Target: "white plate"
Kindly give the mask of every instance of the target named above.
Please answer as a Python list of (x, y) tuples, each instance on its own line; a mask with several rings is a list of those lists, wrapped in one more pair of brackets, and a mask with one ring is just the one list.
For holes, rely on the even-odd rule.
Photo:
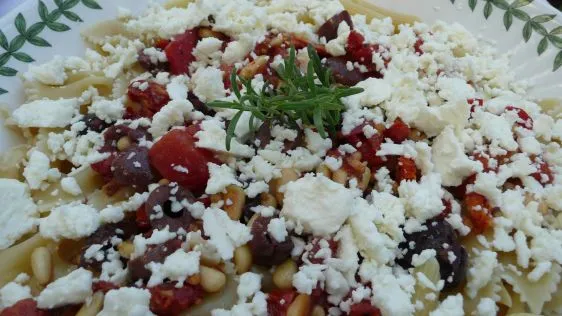
[[(443, 20), (447, 22), (459, 22), (472, 32), (487, 41), (493, 41), (501, 52), (511, 52), (513, 68), (521, 79), (527, 79), (533, 85), (529, 92), (530, 98), (562, 98), (562, 66), (553, 71), (556, 66), (562, 65), (562, 14), (544, 1), (536, 0), (371, 0), (381, 7), (418, 16), (423, 21)], [(27, 70), (27, 63), (33, 60), (40, 63), (49, 60), (55, 55), (83, 55), (84, 47), (80, 37), (80, 30), (86, 26), (116, 16), (118, 5), (138, 13), (147, 7), (148, 0), (30, 0), (24, 2), (0, 19), (0, 89), (0, 102), (6, 104), (13, 109), (23, 102), (21, 83), (15, 73)], [(0, 123), (0, 152), (21, 141)], [(538, 50), (543, 50), (539, 57)], [(508, 31), (506, 25), (510, 26)]]

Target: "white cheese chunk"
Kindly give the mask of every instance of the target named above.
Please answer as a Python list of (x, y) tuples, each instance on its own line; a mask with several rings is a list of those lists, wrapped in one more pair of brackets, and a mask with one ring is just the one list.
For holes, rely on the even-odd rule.
[(192, 75), (192, 82), (194, 86), (193, 91), (196, 96), (203, 102), (209, 102), (221, 98), (225, 96), (225, 90), (223, 80), (223, 71), (216, 68), (210, 67), (204, 68), (198, 68), (196, 72)]
[(248, 242), (251, 238), (250, 229), (240, 222), (231, 220), (227, 214), (223, 210), (216, 208), (208, 208), (203, 215), (203, 227), (205, 235), (210, 236), (210, 244), (216, 247), (222, 259), (228, 260), (233, 258), (234, 249)]
[(213, 163), (208, 163), (208, 169), (210, 174), (205, 191), (206, 194), (214, 194), (222, 192), (226, 189), (227, 186), (232, 185), (243, 186), (236, 178), (235, 171), (225, 164), (219, 166)]
[(400, 198), (404, 199), (406, 209), (409, 215), (414, 217), (422, 222), (439, 214), (443, 211), (444, 207), (441, 199), (442, 199), (444, 193), (441, 184), (440, 174), (432, 173), (422, 177), (419, 183), (415, 181), (402, 181), (398, 189)]
[(180, 75), (172, 78), (169, 84), (167, 84), (166, 89), (171, 100), (186, 100), (188, 97), (188, 89), (189, 77), (186, 75)]
[(489, 140), (497, 142), (502, 148), (512, 151), (516, 150), (518, 148), (518, 144), (514, 139), (512, 131), (512, 124), (505, 117), (496, 115), (486, 112), (479, 111), (474, 113), (474, 120), (477, 125), (480, 126), (480, 133)]
[(438, 308), (430, 313), (430, 316), (464, 316), (463, 303), (463, 297), (461, 293), (456, 295), (449, 295), (445, 300), (441, 302)]
[(27, 233), (31, 231), (37, 226), (38, 222), (36, 218), (38, 215), (37, 208), (30, 195), (28, 186), (25, 184), (13, 179), (0, 179), (0, 203), (2, 206), (0, 209), (0, 250), (7, 248), (13, 244), (19, 239)]
[(173, 100), (160, 109), (153, 117), (152, 123), (148, 131), (156, 138), (163, 136), (171, 127), (176, 126), (182, 125), (189, 116), (189, 115), (193, 110), (193, 106), (191, 102), (185, 99), (186, 100)]
[(52, 209), (51, 213), (47, 217), (40, 219), (40, 233), (43, 237), (58, 240), (61, 238), (76, 239), (89, 236), (96, 231), (100, 224), (101, 220), (97, 210), (91, 206), (75, 202), (67, 204), (62, 205)]
[(213, 118), (201, 122), (201, 130), (194, 135), (199, 139), (196, 143), (197, 147), (205, 148), (217, 151), (231, 154), (238, 157), (244, 157), (249, 158), (255, 156), (255, 150), (249, 146), (239, 143), (237, 139), (232, 138), (229, 151), (226, 150), (226, 134), (224, 122)]
[[(14, 281), (7, 284), (3, 286), (0, 290), (0, 309), (8, 308), (16, 303), (21, 300), (32, 298), (30, 286), (20, 284), (24, 282), (18, 282), (19, 275)], [(24, 279), (28, 279), (28, 275), (22, 274), (25, 275)]]
[(463, 144), (457, 139), (451, 126), (447, 126), (435, 139), (432, 148), (432, 158), (435, 169), (441, 176), (443, 186), (456, 186), (460, 185), (465, 177), (482, 170), (482, 166), (479, 162), (469, 159), (465, 153)]
[(125, 112), (125, 107), (123, 103), (122, 99), (111, 100), (101, 99), (96, 99), (89, 108), (89, 112), (95, 114), (99, 118), (109, 123), (116, 121), (122, 118)]
[(40, 189), (44, 181), (48, 180), (48, 175), (50, 168), (50, 161), (49, 157), (40, 151), (35, 149), (30, 152), (27, 165), (24, 169), (23, 174), (28, 184), (31, 189)]
[(27, 72), (22, 75), (26, 80), (31, 81), (36, 80), (46, 85), (51, 85), (58, 86), (63, 85), (68, 76), (65, 71), (65, 61), (63, 57), (59, 56), (55, 56), (52, 60), (46, 63), (39, 65), (30, 64)]
[(269, 223), (267, 227), (268, 232), (276, 241), (281, 242), (279, 243), (284, 242), (288, 235), (286, 224), (284, 218), (273, 218)]
[(287, 219), (303, 227), (305, 233), (312, 233), (315, 235), (325, 236), (336, 232), (350, 215), (353, 202), (355, 196), (354, 192), (346, 188), (342, 185), (331, 180), (322, 175), (315, 176), (312, 174), (307, 174), (302, 178), (286, 184), (282, 211), (281, 215)]
[(13, 111), (12, 118), (19, 127), (30, 127), (61, 128), (70, 125), (73, 119), (78, 113), (78, 109), (79, 103), (78, 99), (62, 99), (58, 100), (39, 100), (24, 104)]
[(125, 315), (130, 316), (150, 316), (155, 315), (150, 310), (149, 306), (151, 294), (149, 290), (130, 287), (123, 287), (116, 290), (111, 290), (105, 295), (103, 309), (98, 314), (98, 316), (121, 316)]
[(92, 285), (93, 273), (83, 268), (76, 269), (69, 274), (50, 283), (40, 294), (37, 298), (37, 306), (40, 308), (47, 308), (49, 309), (71, 304), (78, 304), (83, 302), (92, 295)]
[(472, 298), (476, 297), (478, 291), (488, 284), (491, 280), (497, 266), (498, 266), (497, 253), (492, 251), (487, 250), (483, 250), (474, 257), (472, 258), (471, 263), (472, 266), (468, 269), (468, 282), (466, 287), (466, 291), (468, 295)]
[(147, 284), (148, 287), (152, 287), (162, 283), (166, 279), (173, 281), (177, 281), (177, 287), (181, 287), (186, 279), (190, 276), (199, 272), (199, 261), (201, 253), (197, 251), (186, 252), (182, 249), (178, 249), (165, 259), (164, 263), (151, 262), (147, 264), (147, 268), (152, 272), (151, 276)]
[(66, 177), (61, 180), (61, 186), (62, 190), (72, 195), (77, 196), (83, 193), (79, 185), (74, 177)]

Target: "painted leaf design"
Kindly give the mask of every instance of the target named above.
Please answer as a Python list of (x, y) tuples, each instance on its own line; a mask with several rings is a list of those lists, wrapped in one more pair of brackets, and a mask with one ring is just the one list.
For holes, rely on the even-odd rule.
[(554, 63), (553, 71), (555, 71), (559, 69), (562, 65), (562, 49), (557, 55), (555, 58)]
[(520, 20), (525, 21), (525, 22), (530, 20), (530, 16), (525, 12), (519, 9), (513, 9), (511, 11), (514, 16)]
[(545, 36), (548, 33), (545, 27), (542, 25), (538, 23), (531, 21), (532, 28), (538, 33), (541, 35)]
[(94, 0), (82, 0), (82, 3), (87, 7), (91, 9), (102, 9), (102, 7)]
[(492, 3), (488, 1), (484, 7), (484, 16), (487, 20), (492, 13), (493, 9)]
[(509, 10), (507, 11), (506, 11), (503, 18), (503, 22), (506, 29), (507, 30), (509, 30), (513, 22), (513, 15), (512, 15), (510, 10)]
[(494, 0), (493, 2), (495, 6), (503, 10), (507, 10), (509, 7), (510, 6), (509, 3), (506, 2), (506, 0)]
[(539, 43), (538, 47), (537, 48), (538, 55), (543, 55), (541, 54), (545, 52), (544, 51), (548, 48), (548, 41), (547, 37), (544, 37)]
[(80, 1), (81, 0), (67, 0), (63, 5), (61, 8), (63, 10), (67, 10), (72, 8), (77, 5)]
[(515, 0), (511, 5), (512, 8), (517, 8), (522, 7), (528, 5), (534, 1), (532, 0)]
[(17, 35), (10, 43), (9, 47), (9, 51), (12, 52), (18, 51), (25, 43), (25, 38), (21, 35)]
[(39, 15), (42, 20), (47, 20), (49, 12), (47, 7), (43, 1), (39, 1), (38, 7), (38, 11)]
[(532, 33), (532, 31), (531, 22), (529, 21), (524, 25), (523, 32), (523, 37), (526, 43), (527, 42), (528, 42), (531, 37)]
[(60, 10), (53, 10), (49, 15), (46, 21), (45, 22), (51, 21), (55, 21), (59, 19), (62, 14)]
[(34, 61), (34, 59), (32, 57), (25, 53), (21, 52), (16, 52), (12, 54), (13, 57), (18, 60), (24, 62), (29, 63)]
[(555, 28), (550, 32), (550, 34), (554, 34), (559, 35), (557, 34), (562, 34), (562, 26), (559, 26)]
[(51, 44), (47, 41), (44, 39), (40, 37), (36, 36), (27, 40), (32, 44), (36, 46), (45, 47), (51, 47)]
[(557, 15), (553, 14), (541, 14), (543, 15), (539, 15), (532, 18), (532, 21), (539, 23), (545, 23), (550, 21)]
[(8, 52), (6, 52), (0, 55), (0, 66), (2, 66), (7, 63), (7, 62), (10, 58), (10, 53)]
[(45, 23), (41, 22), (38, 22), (29, 27), (26, 34), (27, 37), (34, 37), (41, 33), (43, 30), (45, 26)]
[(74, 22), (83, 22), (83, 21), (77, 14), (70, 11), (65, 11), (61, 13), (68, 19)]
[(2, 95), (8, 93), (8, 91), (2, 88), (0, 88), (0, 95)]
[(5, 50), (9, 50), (8, 41), (4, 33), (0, 30), (0, 47), (1, 47)]
[(477, 4), (477, 0), (469, 0), (468, 4), (472, 11), (474, 11)]
[(15, 21), (15, 26), (19, 33), (21, 34), (25, 34), (26, 32), (26, 23), (25, 19), (21, 13), (19, 13), (16, 18)]
[(70, 27), (62, 23), (54, 22), (49, 22), (51, 23), (47, 23), (47, 27), (52, 30), (58, 32), (64, 32), (70, 30)]
[(10, 76), (8, 77), (15, 76), (17, 74), (17, 70), (13, 69), (14, 68), (7, 67), (3, 66), (5, 67), (0, 67), (0, 75), (5, 76)]
[(558, 48), (562, 49), (562, 38), (554, 35), (548, 35), (548, 38), (553, 45)]
[(63, 1), (61, 0), (54, 0), (55, 3), (59, 8), (63, 6)]

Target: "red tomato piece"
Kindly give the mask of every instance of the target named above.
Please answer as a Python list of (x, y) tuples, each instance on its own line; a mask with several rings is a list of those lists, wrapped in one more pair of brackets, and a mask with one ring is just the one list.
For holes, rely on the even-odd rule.
[(392, 125), (387, 129), (384, 132), (384, 136), (385, 138), (389, 138), (395, 143), (401, 143), (407, 139), (409, 135), (410, 131), (410, 127), (399, 118), (396, 118)]
[(144, 203), (143, 205), (137, 209), (135, 216), (136, 214), (135, 220), (136, 224), (140, 229), (145, 230), (149, 229), (151, 227), (150, 222), (149, 215), (145, 208), (145, 207)]
[(109, 157), (101, 161), (92, 164), (91, 166), (93, 170), (100, 174), (103, 178), (105, 182), (108, 182), (112, 180), (113, 174), (111, 168), (111, 166), (115, 158), (115, 156), (112, 152)]
[(295, 298), (296, 298), (297, 294), (295, 290), (285, 290), (277, 289), (268, 293), (267, 300), (267, 304), (268, 316), (285, 316), (288, 308)]
[(364, 300), (362, 301), (351, 305), (350, 310), (348, 315), (351, 316), (380, 316), (381, 314), (380, 310), (377, 307), (373, 306), (369, 300)]
[(449, 190), (452, 195), (456, 198), (461, 200), (465, 197), (467, 188), (467, 185), (471, 184), (475, 184), (474, 183), (476, 179), (476, 174), (474, 174), (464, 179), (464, 180), (461, 185), (460, 185), (456, 187), (450, 187)]
[[(150, 164), (159, 172), (161, 176), (173, 182), (176, 182), (188, 189), (198, 193), (204, 191), (209, 177), (207, 163), (214, 161), (211, 152), (202, 148), (198, 148), (195, 144), (197, 140), (193, 128), (185, 128), (183, 129), (173, 129), (165, 135), (156, 143), (152, 147), (149, 152)], [(187, 169), (187, 173), (176, 170), (173, 166), (181, 166)]]
[(104, 293), (105, 294), (111, 290), (115, 290), (120, 288), (119, 286), (113, 283), (107, 281), (103, 281), (99, 280), (101, 281), (97, 281), (92, 284), (92, 290), (94, 293), (98, 291), (100, 291)]
[(320, 240), (325, 240), (328, 244), (329, 247), (331, 251), (331, 257), (335, 256), (338, 249), (338, 243), (335, 241), (331, 239), (325, 239), (316, 237), (311, 241), (312, 247), (312, 248), (308, 253), (308, 259), (311, 263), (320, 264), (324, 262), (325, 258), (323, 257), (316, 257), (316, 254), (320, 251), (322, 247), (320, 244)]
[(437, 217), (439, 219), (444, 219), (449, 216), (449, 215), (452, 211), (452, 205), (450, 200), (442, 199), (442, 202), (445, 208)]
[(420, 38), (418, 38), (414, 45), (414, 47), (415, 53), (421, 56), (424, 52), (422, 48), (420, 47), (424, 44), (424, 40)]
[(466, 218), (470, 221), (472, 228), (472, 233), (479, 234), (485, 231), (492, 226), (492, 221), (491, 208), (487, 199), (483, 196), (477, 193), (472, 192), (465, 195), (463, 202), (465, 214)]
[(158, 315), (167, 315), (171, 316), (178, 315), (190, 307), (197, 304), (201, 303), (204, 295), (204, 289), (199, 285), (194, 285), (186, 284), (180, 288), (176, 288), (176, 282), (172, 283), (165, 283), (149, 289), (151, 294), (150, 305), (150, 310)]
[(504, 109), (507, 111), (516, 111), (520, 120), (517, 124), (518, 125), (524, 128), (531, 130), (533, 129), (533, 121), (531, 117), (529, 116), (527, 112), (520, 108), (509, 105)]
[(10, 307), (4, 309), (0, 312), (0, 316), (48, 316), (49, 312), (45, 310), (38, 309), (37, 304), (35, 300), (31, 298), (19, 301), (15, 304)]
[[(372, 171), (374, 171), (384, 164), (385, 162), (381, 156), (377, 156), (376, 153), (380, 148), (383, 141), (383, 135), (379, 133), (374, 134), (373, 136), (367, 139), (363, 132), (363, 128), (366, 124), (362, 124), (351, 131), (349, 135), (344, 136), (344, 138), (348, 143), (357, 148), (357, 149), (362, 155), (362, 160), (367, 162)], [(357, 147), (357, 143), (361, 143), (361, 146)]]
[(543, 185), (550, 184), (554, 182), (554, 176), (552, 171), (548, 163), (544, 161), (539, 161), (541, 162), (535, 163), (535, 165), (538, 171), (532, 174), (531, 174), (537, 181)]
[(156, 113), (171, 100), (170, 99), (165, 87), (155, 82), (148, 82), (148, 86), (145, 90), (140, 89), (140, 84), (143, 84), (143, 81), (136, 81), (131, 84), (128, 89), (128, 96), (130, 100), (139, 104), (141, 108), (128, 108), (134, 115), (151, 118)]
[(195, 59), (192, 53), (199, 39), (197, 30), (190, 30), (178, 36), (166, 46), (165, 51), (170, 67), (170, 72), (174, 75), (176, 75), (188, 73), (189, 66)]
[(481, 107), (482, 107), (484, 103), (483, 99), (475, 98), (471, 98), (467, 100), (468, 104), (471, 105), (470, 116), (472, 119), (472, 113), (474, 113), (476, 106)]
[(395, 181), (399, 184), (402, 180), (413, 181), (417, 181), (417, 170), (415, 162), (413, 159), (404, 157), (399, 157), (396, 170)]

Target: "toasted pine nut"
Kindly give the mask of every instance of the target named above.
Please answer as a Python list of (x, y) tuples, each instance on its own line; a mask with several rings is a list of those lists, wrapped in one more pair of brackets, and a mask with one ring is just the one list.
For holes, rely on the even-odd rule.
[(196, 274), (191, 276), (187, 279), (187, 283), (191, 285), (197, 285), (201, 283), (201, 278), (200, 274)]
[(541, 214), (545, 215), (549, 213), (548, 212), (549, 208), (547, 204), (544, 200), (540, 200), (538, 206), (538, 210)]
[(235, 249), (234, 254), (234, 258), (233, 258), (237, 274), (241, 274), (249, 271), (252, 265), (252, 254), (248, 245), (244, 245)]
[(264, 206), (270, 206), (276, 208), (277, 206), (277, 201), (273, 195), (269, 193), (264, 193), (266, 192), (260, 194), (260, 196), (261, 204)]
[(167, 179), (164, 178), (162, 179), (157, 183), (161, 185), (166, 185), (170, 184), (170, 181)]
[(276, 267), (273, 273), (273, 281), (274, 285), (281, 289), (288, 289), (292, 287), (292, 280), (294, 275), (297, 271), (297, 264), (291, 259), (289, 259), (284, 262)]
[(201, 284), (202, 288), (207, 292), (212, 293), (217, 292), (223, 289), (226, 283), (226, 275), (222, 272), (216, 269), (204, 266), (200, 266)]
[(303, 294), (299, 294), (295, 299), (289, 306), (287, 312), (286, 316), (307, 316), (309, 313), (311, 306), (311, 299), (309, 295)]
[(298, 172), (294, 169), (291, 168), (281, 169), (281, 177), (274, 179), (270, 182), (270, 193), (274, 195), (278, 203), (282, 203), (284, 197), (283, 193), (279, 191), (280, 187), (284, 185), (289, 182), (297, 180), (299, 176)]
[(251, 79), (256, 75), (261, 67), (265, 66), (269, 58), (268, 56), (259, 56), (243, 68), (241, 70), (239, 74), (240, 77), (250, 80)]
[(220, 262), (220, 257), (214, 256), (210, 257), (207, 253), (203, 252), (202, 253), (200, 259), (202, 265), (209, 266), (217, 266)]
[(131, 141), (129, 137), (127, 136), (122, 136), (117, 142), (117, 148), (119, 151), (123, 151), (130, 147), (131, 145)]
[[(224, 201), (225, 201), (224, 209), (229, 216), (233, 220), (239, 220), (242, 214), (243, 208), (246, 200), (246, 196), (243, 189), (240, 186), (230, 185), (226, 188), (226, 192), (223, 197)], [(229, 199), (233, 203), (226, 203)]]
[(324, 308), (318, 305), (316, 305), (313, 309), (311, 315), (312, 316), (325, 316), (325, 313)]
[(282, 44), (283, 44), (284, 39), (282, 34), (280, 32), (280, 34), (271, 40), (270, 45), (271, 47), (280, 46)]
[(380, 134), (382, 134), (384, 132), (386, 128), (384, 124), (380, 123), (376, 123), (374, 127), (378, 132)]
[(198, 32), (198, 34), (201, 38), (205, 38), (212, 37), (220, 39), (224, 37), (224, 35), (209, 28), (200, 28)]
[(331, 178), (331, 173), (332, 173), (328, 166), (324, 165), (326, 164), (321, 164), (317, 167), (316, 172), (316, 173), (321, 174), (328, 178)]
[(360, 190), (365, 191), (367, 188), (369, 184), (371, 177), (371, 172), (369, 168), (367, 167), (366, 167), (359, 182), (359, 184), (358, 186)]
[(101, 310), (103, 305), (104, 299), (104, 295), (101, 291), (97, 291), (99, 292), (94, 293), (91, 299), (88, 303), (83, 304), (81, 308), (76, 314), (76, 316), (96, 316)]
[(408, 138), (414, 141), (421, 141), (427, 139), (426, 135), (421, 131), (415, 128), (410, 128), (410, 130)]
[(256, 219), (260, 216), (258, 213), (255, 213), (250, 219), (247, 223), (247, 227), (251, 228)]
[(332, 180), (343, 185), (345, 185), (347, 181), (348, 176), (347, 172), (343, 169), (340, 168), (334, 172), (333, 171)]
[(121, 256), (121, 257), (129, 259), (131, 255), (134, 251), (134, 246), (132, 242), (128, 241), (125, 241), (118, 245), (118, 251)]
[(38, 247), (32, 252), (31, 257), (31, 266), (33, 274), (37, 280), (39, 284), (43, 285), (48, 284), (52, 276), (52, 256), (48, 248), (44, 247)]

